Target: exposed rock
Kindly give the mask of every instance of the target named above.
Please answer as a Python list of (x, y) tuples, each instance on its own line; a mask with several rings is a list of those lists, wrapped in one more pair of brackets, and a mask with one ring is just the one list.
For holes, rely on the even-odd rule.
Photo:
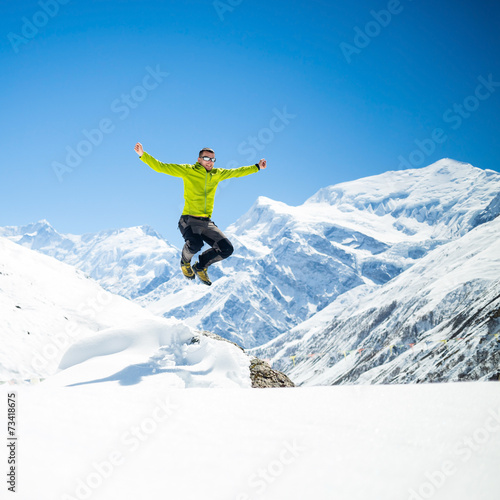
[[(252, 356), (250, 363), (250, 374), (253, 388), (264, 388), (287, 387), (295, 387), (295, 384), (283, 373), (272, 368), (267, 362)], [(219, 341), (227, 342), (235, 346), (244, 351), (242, 347), (235, 343), (225, 338), (211, 332), (205, 331), (200, 331), (200, 334)], [(191, 341), (191, 343), (195, 343), (199, 342), (199, 338), (195, 336)]]
[(271, 367), (268, 363), (258, 358), (252, 357), (250, 365), (250, 372), (253, 388), (291, 387), (295, 387), (295, 384), (283, 373), (273, 369)]

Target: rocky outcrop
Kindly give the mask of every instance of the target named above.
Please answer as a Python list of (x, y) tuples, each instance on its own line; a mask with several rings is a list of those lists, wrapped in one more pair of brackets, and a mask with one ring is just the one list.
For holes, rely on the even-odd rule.
[[(252, 388), (267, 388), (290, 387), (295, 387), (295, 385), (288, 376), (281, 372), (273, 369), (267, 362), (256, 357), (252, 356), (250, 362), (250, 375), (252, 383)], [(200, 334), (216, 340), (230, 343), (245, 352), (243, 348), (234, 342), (211, 332), (205, 331), (201, 331)], [(195, 342), (200, 341), (194, 336), (191, 342)]]
[(295, 387), (295, 384), (283, 373), (273, 369), (271, 367), (267, 362), (254, 357), (252, 357), (250, 365), (250, 374), (253, 388), (263, 388), (286, 387)]

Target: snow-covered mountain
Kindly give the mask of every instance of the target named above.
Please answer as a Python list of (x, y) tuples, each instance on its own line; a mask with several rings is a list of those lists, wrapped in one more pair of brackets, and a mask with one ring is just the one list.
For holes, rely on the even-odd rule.
[[(159, 236), (137, 227), (85, 239), (53, 234), (46, 223), (30, 230), (4, 229), (0, 244), (0, 380), (46, 378), (42, 383), (29, 385), (0, 384), (1, 399), (8, 405), (0, 415), (0, 427), (21, 435), (20, 442), (8, 436), (6, 452), (19, 463), (15, 494), (22, 500), (138, 498), (237, 499), (259, 498), (276, 500), (300, 498), (355, 500), (367, 498), (489, 500), (499, 491), (500, 483), (496, 469), (500, 455), (500, 395), (494, 383), (329, 386), (250, 391), (249, 357), (235, 346), (200, 334), (180, 319), (157, 317), (152, 312), (190, 316), (195, 325), (216, 324), (219, 332), (257, 342), (282, 329), (285, 333), (258, 350), (286, 368), (303, 384), (365, 383), (485, 379), (499, 376), (500, 260), (497, 249), (500, 230), (499, 175), (447, 160), (419, 171), (395, 172), (326, 189), (298, 208), (263, 199), (229, 231), (238, 247), (236, 255), (213, 270), (218, 279), (210, 289), (171, 277), (168, 289), (161, 283), (169, 247)], [(84, 271), (30, 249), (37, 245), (78, 266), (86, 265), (85, 251), (102, 273), (101, 281), (149, 305), (150, 310), (104, 289)], [(125, 262), (145, 271), (137, 281)]]
[(377, 287), (393, 279), (440, 245), (458, 239), (476, 226), (495, 217), (499, 212), (500, 174), (450, 160), (443, 160), (426, 168), (392, 172), (323, 189), (299, 207), (293, 207), (261, 197), (248, 213), (226, 231), (237, 249), (232, 257), (209, 271), (217, 278), (211, 289), (192, 289), (185, 286), (176, 289), (163, 285), (140, 298), (140, 302), (156, 313), (179, 317), (223, 336), (233, 336), (246, 346), (259, 345), (307, 319), (346, 292), (360, 286)]
[(250, 358), (237, 346), (201, 334), (178, 320), (158, 317), (124, 297), (110, 293), (82, 272), (53, 258), (20, 246), (0, 236), (0, 319), (0, 382), (51, 377), (59, 370), (59, 374), (54, 379), (58, 385), (86, 384), (104, 377), (127, 384), (155, 375), (160, 376), (164, 387), (251, 387)]
[(459, 239), (434, 250), (410, 268), (388, 283), (376, 289), (361, 288), (337, 299), (320, 313), (264, 346), (254, 350), (255, 354), (272, 360), (275, 368), (285, 370), (296, 382), (316, 385), (346, 383), (392, 383), (500, 379), (500, 253), (497, 248), (500, 232), (500, 216), (475, 228)]
[(260, 346), (306, 320), (349, 291), (358, 294), (367, 289), (380, 287), (411, 267), (430, 252), (442, 245), (460, 238), (475, 227), (495, 218), (500, 211), (500, 174), (446, 159), (422, 169), (397, 171), (324, 188), (302, 205), (295, 207), (260, 197), (249, 212), (225, 231), (237, 249), (231, 258), (209, 268), (215, 283), (210, 288), (183, 280), (178, 269), (179, 252), (150, 229), (135, 228), (78, 237), (54, 235), (45, 240), (36, 228), (4, 228), (1, 233), (20, 243), (47, 253), (75, 265), (97, 279), (105, 288), (131, 297), (157, 315), (182, 319), (191, 326), (211, 331), (247, 347)]
[(53, 257), (76, 267), (98, 281), (106, 290), (131, 298), (147, 293), (176, 274), (179, 260), (179, 251), (165, 240), (158, 233), (148, 226), (134, 227), (82, 235), (60, 234), (47, 221), (43, 220), (36, 223), (18, 227), (8, 227), (0, 228), (0, 235), (8, 238), (24, 246)]
[[(249, 358), (232, 344), (197, 335), (180, 321), (155, 317), (130, 301), (103, 290), (96, 282), (69, 266), (0, 237), (0, 317), (3, 325), (0, 334), (0, 380), (47, 376), (43, 383), (28, 385), (0, 384), (0, 395), (8, 410), (0, 413), (0, 426), (20, 435), (20, 440), (6, 439), (6, 457), (15, 458), (17, 481), (3, 485), (15, 484), (17, 498), (42, 500), (86, 498), (131, 500), (142, 497), (158, 499), (168, 496), (185, 499), (256, 498), (276, 500), (309, 497), (328, 500), (334, 490), (337, 498), (346, 500), (420, 498), (431, 495), (436, 499), (488, 499), (500, 486), (496, 469), (499, 456), (500, 399), (497, 387), (489, 383), (345, 387), (315, 387), (250, 391)], [(485, 267), (491, 255), (478, 253), (469, 265)], [(497, 220), (474, 230), (482, 230)]]
[(17, 245), (5, 238), (0, 237), (0, 316), (1, 320), (0, 341), (0, 380), (43, 377), (55, 371), (64, 352), (77, 340), (106, 328), (153, 317), (153, 315), (139, 306), (124, 298), (106, 291), (96, 282), (74, 268), (55, 259)]

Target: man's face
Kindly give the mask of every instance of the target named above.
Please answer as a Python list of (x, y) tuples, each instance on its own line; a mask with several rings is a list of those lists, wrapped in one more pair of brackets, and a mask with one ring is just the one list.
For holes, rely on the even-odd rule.
[(209, 160), (204, 160), (203, 157), (207, 158), (208, 157), (213, 159), (215, 158), (215, 154), (211, 152), (205, 151), (202, 154), (202, 156), (198, 158), (198, 162), (208, 171), (212, 170), (214, 166), (214, 162)]

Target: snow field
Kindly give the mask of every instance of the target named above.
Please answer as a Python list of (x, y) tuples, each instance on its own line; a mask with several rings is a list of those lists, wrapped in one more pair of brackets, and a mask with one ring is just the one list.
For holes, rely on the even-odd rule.
[(109, 382), (66, 388), (56, 388), (45, 384), (16, 387), (19, 404), (20, 468), (17, 498), (23, 500), (124, 499), (149, 498), (239, 500), (324, 499), (359, 500), (369, 498), (391, 500), (419, 499), (492, 500), (500, 489), (497, 466), (500, 455), (500, 394), (495, 383), (480, 383), (392, 386), (320, 387), (262, 390), (222, 389), (176, 389), (165, 386), (165, 377), (159, 375), (129, 386)]

